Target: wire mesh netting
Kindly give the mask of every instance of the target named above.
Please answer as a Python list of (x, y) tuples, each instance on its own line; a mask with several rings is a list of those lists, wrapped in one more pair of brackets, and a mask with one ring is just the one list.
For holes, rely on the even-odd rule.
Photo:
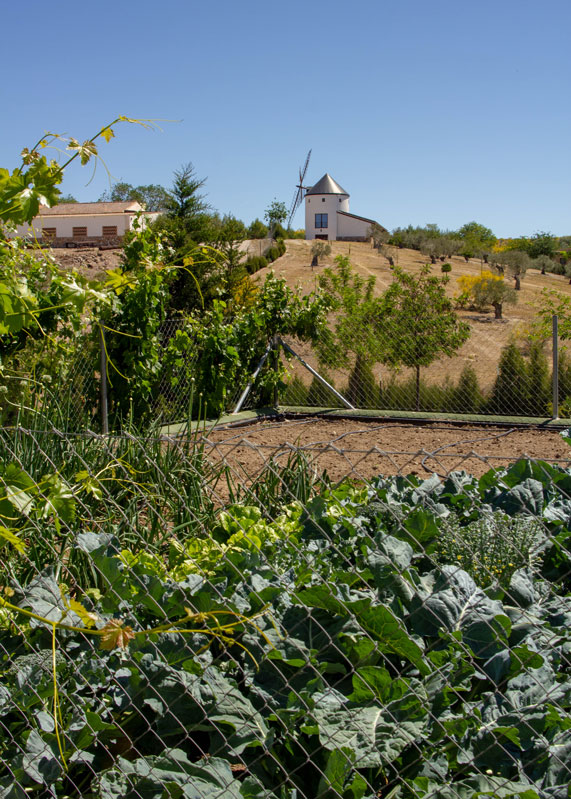
[[(487, 415), (545, 417), (551, 415), (553, 408), (553, 380), (550, 349), (536, 343), (523, 348), (515, 343), (507, 343), (503, 349), (499, 348), (497, 340), (490, 337), (490, 349), (479, 357), (440, 357), (433, 360), (425, 358), (420, 340), (417, 347), (410, 345), (402, 348), (400, 366), (396, 368), (382, 362), (369, 349), (367, 331), (356, 328), (351, 330), (352, 351), (342, 351), (334, 340), (329, 347), (326, 341), (315, 347), (307, 343), (291, 341), (294, 350), (355, 408)], [(280, 393), (280, 401), (284, 406), (317, 407), (344, 407), (343, 401), (299, 363), (293, 361), (286, 387)], [(568, 416), (568, 405), (565, 401), (571, 394), (571, 374), (567, 357), (564, 353), (558, 368), (558, 399), (561, 415)], [(384, 342), (376, 340), (375, 346), (382, 354)]]
[(7, 797), (154, 797), (316, 799), (515, 797), (564, 799), (571, 781), (571, 465), (565, 440), (550, 431), (430, 428), (420, 440), (404, 424), (344, 429), (334, 421), (313, 431), (301, 422), (256, 428), (196, 429), (170, 439), (151, 429), (146, 436), (63, 435), (20, 428), (0, 432), (0, 497), (2, 561), (0, 596), (0, 795)]

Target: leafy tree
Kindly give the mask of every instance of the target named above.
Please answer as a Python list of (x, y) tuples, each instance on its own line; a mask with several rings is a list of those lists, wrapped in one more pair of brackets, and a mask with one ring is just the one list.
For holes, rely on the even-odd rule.
[(469, 251), (477, 256), (481, 256), (482, 254), (491, 252), (498, 240), (492, 230), (479, 223), (473, 221), (463, 225), (457, 232), (456, 236), (463, 241), (464, 251)]
[(248, 229), (247, 234), (248, 238), (253, 239), (260, 239), (268, 237), (268, 227), (260, 220), (257, 217), (250, 225)]
[(281, 202), (274, 198), (272, 202), (264, 212), (264, 217), (270, 229), (270, 235), (274, 236), (276, 226), (283, 224), (287, 218), (288, 212), (285, 203)]
[(334, 321), (327, 332), (317, 343), (317, 352), (321, 364), (328, 367), (349, 366), (354, 358), (369, 366), (380, 361), (382, 349), (380, 340), (373, 327), (374, 310), (373, 291), (376, 282), (374, 276), (366, 279), (355, 273), (347, 256), (340, 255), (335, 258), (335, 266), (324, 269), (319, 278), (319, 286), (325, 298), (335, 312)]
[(555, 314), (558, 318), (558, 334), (560, 339), (565, 340), (571, 339), (571, 297), (556, 290), (543, 289), (539, 305), (536, 310), (536, 317), (532, 331), (532, 337), (541, 341), (551, 338), (552, 332), (552, 318)]
[(547, 256), (550, 258), (555, 254), (557, 247), (557, 243), (555, 238), (550, 232), (541, 231), (536, 233), (528, 240), (526, 250), (530, 258), (534, 259), (540, 256)]
[(57, 202), (58, 204), (71, 203), (76, 203), (78, 202), (76, 198), (72, 195), (70, 194), (66, 194), (68, 195), (63, 195), (59, 196)]
[(136, 187), (124, 181), (118, 181), (110, 189), (106, 191), (99, 197), (99, 201), (106, 202), (126, 202), (130, 201), (137, 202), (144, 206), (147, 211), (155, 212), (166, 211), (169, 206), (170, 199), (169, 193), (163, 186), (156, 184), (141, 185)]
[(416, 372), (416, 410), (420, 409), (420, 369), (431, 364), (435, 360), (443, 355), (451, 357), (470, 336), (470, 327), (460, 320), (453, 309), (452, 301), (446, 296), (445, 287), (449, 281), (448, 276), (434, 276), (427, 265), (416, 275), (408, 273), (398, 267), (393, 268), (394, 282), (375, 303), (374, 323), (382, 341), (381, 362), (394, 367), (404, 366), (414, 368)]

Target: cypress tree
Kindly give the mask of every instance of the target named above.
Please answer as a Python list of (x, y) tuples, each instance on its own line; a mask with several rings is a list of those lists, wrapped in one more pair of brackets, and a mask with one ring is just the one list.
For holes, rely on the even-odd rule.
[(544, 416), (548, 415), (549, 409), (548, 407), (551, 400), (551, 392), (549, 368), (547, 359), (542, 344), (538, 342), (534, 342), (531, 346), (528, 367), (528, 377), (529, 395), (528, 414), (534, 416)]
[(484, 403), (484, 399), (480, 389), (477, 376), (475, 371), (471, 365), (467, 364), (463, 370), (453, 394), (453, 411), (463, 413), (476, 413), (480, 411)]
[(524, 415), (528, 412), (529, 402), (529, 396), (528, 371), (523, 357), (515, 344), (511, 343), (504, 348), (501, 355), (498, 369), (498, 373), (488, 407), (489, 412), (505, 415)]
[(355, 365), (350, 375), (347, 393), (347, 398), (355, 407), (366, 408), (378, 408), (380, 401), (380, 392), (370, 365), (368, 361), (359, 353), (356, 359)]

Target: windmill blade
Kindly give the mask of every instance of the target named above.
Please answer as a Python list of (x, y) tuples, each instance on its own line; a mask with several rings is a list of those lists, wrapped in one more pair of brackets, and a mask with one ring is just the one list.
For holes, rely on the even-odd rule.
[(312, 150), (311, 148), (308, 152), (303, 170), (304, 171), (300, 171), (300, 184), (302, 185), (307, 171), (310, 158), (311, 156)]
[(310, 149), (307, 155), (303, 169), (300, 167), (299, 174), (299, 182), (297, 186), (297, 190), (294, 196), (288, 217), (287, 224), (288, 230), (291, 226), (291, 223), (296, 212), (304, 197), (304, 188), (303, 184), (307, 170), (312, 150)]
[(303, 195), (302, 194), (302, 189), (298, 187), (294, 196), (288, 217), (287, 225), (288, 230), (291, 226), (291, 223), (296, 212), (298, 208), (301, 203)]

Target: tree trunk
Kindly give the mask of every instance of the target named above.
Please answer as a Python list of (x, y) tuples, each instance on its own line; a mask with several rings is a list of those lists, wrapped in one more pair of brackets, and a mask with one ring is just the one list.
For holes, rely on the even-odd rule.
[(420, 368), (418, 365), (416, 368), (416, 411), (418, 412), (420, 409)]
[(483, 256), (483, 260), (485, 264), (488, 264), (488, 254), (484, 254)]
[(502, 303), (493, 303), (494, 310), (496, 319), (502, 319)]
[(432, 264), (436, 264), (436, 257), (433, 255), (431, 255), (430, 258), (431, 258), (431, 262)]
[(466, 263), (470, 262), (469, 261), (469, 256), (466, 256), (465, 254), (464, 258)]
[(520, 276), (516, 274), (517, 275), (514, 275), (515, 286), (515, 290), (517, 291), (521, 290), (521, 287)]

